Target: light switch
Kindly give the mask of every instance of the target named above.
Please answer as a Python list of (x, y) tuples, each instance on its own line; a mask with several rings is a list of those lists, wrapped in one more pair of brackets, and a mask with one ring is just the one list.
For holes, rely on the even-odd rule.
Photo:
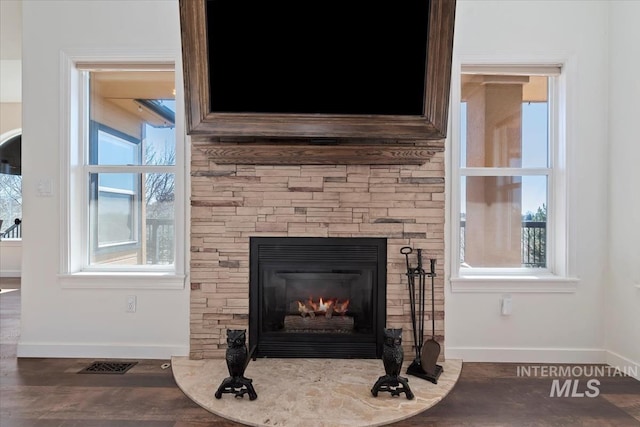
[(41, 197), (51, 197), (53, 194), (53, 189), (52, 191), (53, 186), (51, 178), (44, 178), (39, 180), (38, 179), (37, 188), (37, 195)]

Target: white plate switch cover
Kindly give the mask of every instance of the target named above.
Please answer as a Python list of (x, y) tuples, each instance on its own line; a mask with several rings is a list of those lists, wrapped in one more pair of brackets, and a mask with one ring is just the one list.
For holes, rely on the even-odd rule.
[(53, 188), (52, 179), (50, 178), (42, 178), (44, 179), (39, 179), (37, 183), (37, 195), (41, 197), (51, 197), (53, 194)]
[(501, 313), (504, 317), (505, 316), (511, 315), (512, 311), (512, 299), (511, 295), (506, 295), (502, 297), (501, 306)]

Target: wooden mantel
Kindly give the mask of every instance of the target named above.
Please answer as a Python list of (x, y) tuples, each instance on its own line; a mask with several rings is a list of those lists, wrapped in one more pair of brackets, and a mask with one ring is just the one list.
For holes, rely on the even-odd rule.
[(435, 153), (444, 151), (444, 145), (442, 140), (410, 143), (400, 143), (396, 141), (384, 141), (376, 144), (372, 143), (347, 141), (343, 142), (311, 141), (302, 140), (298, 141), (256, 142), (222, 142), (214, 138), (193, 137), (194, 147), (204, 152), (211, 161), (220, 164), (258, 164), (287, 165), (314, 164), (318, 165), (353, 164), (422, 164), (429, 160)]

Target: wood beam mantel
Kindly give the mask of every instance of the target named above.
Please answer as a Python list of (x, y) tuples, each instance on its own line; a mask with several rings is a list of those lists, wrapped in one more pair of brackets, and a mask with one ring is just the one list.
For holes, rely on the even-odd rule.
[(222, 143), (199, 145), (193, 147), (202, 150), (212, 162), (219, 164), (261, 164), (265, 165), (340, 164), (422, 164), (428, 161), (435, 153), (444, 151), (444, 145), (432, 143), (423, 145), (397, 145), (375, 144), (341, 145), (330, 146), (324, 145), (294, 144), (242, 144)]

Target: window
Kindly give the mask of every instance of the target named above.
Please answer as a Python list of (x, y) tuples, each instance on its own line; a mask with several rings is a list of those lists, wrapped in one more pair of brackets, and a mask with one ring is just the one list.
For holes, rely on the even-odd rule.
[(141, 240), (139, 223), (141, 222), (140, 211), (141, 180), (139, 174), (105, 173), (93, 173), (94, 165), (139, 165), (141, 154), (142, 141), (96, 122), (91, 122), (89, 138), (89, 191), (90, 209), (89, 216), (91, 247), (90, 260), (96, 264), (100, 258), (108, 261), (114, 253), (125, 251), (136, 252), (141, 248)]
[(21, 129), (14, 129), (0, 135), (0, 240), (21, 239), (22, 201), (21, 150)]
[(15, 175), (0, 173), (0, 240), (17, 239), (21, 239), (22, 200), (22, 177), (19, 175)]
[[(176, 129), (182, 129), (177, 110), (174, 64), (163, 61), (156, 63), (140, 63), (117, 60), (97, 62), (93, 53), (81, 55), (62, 55), (68, 71), (67, 85), (70, 96), (68, 104), (69, 124), (66, 130), (69, 138), (68, 161), (62, 177), (67, 185), (65, 216), (69, 219), (65, 225), (66, 245), (62, 261), (63, 277), (71, 281), (91, 275), (102, 283), (111, 286), (173, 287), (182, 287), (184, 278), (184, 209), (184, 177), (179, 172), (183, 164), (182, 146)], [(124, 273), (130, 280), (121, 284)]]
[(89, 246), (87, 268), (110, 266), (170, 266), (174, 264), (175, 244), (175, 134), (175, 101), (173, 93), (175, 77), (173, 71), (149, 70), (144, 71), (87, 69), (82, 71), (82, 80), (88, 95), (87, 134), (85, 142), (88, 147), (85, 169), (87, 179)]
[(562, 243), (566, 241), (566, 185), (564, 181), (564, 137), (560, 132), (562, 115), (559, 109), (561, 67), (462, 66), (459, 83), (460, 103), (454, 110), (459, 111), (459, 125), (452, 163), (454, 179), (452, 210), (454, 218), (451, 234), (455, 248), (452, 263), (452, 279), (480, 277), (537, 277), (566, 275), (566, 253)]

